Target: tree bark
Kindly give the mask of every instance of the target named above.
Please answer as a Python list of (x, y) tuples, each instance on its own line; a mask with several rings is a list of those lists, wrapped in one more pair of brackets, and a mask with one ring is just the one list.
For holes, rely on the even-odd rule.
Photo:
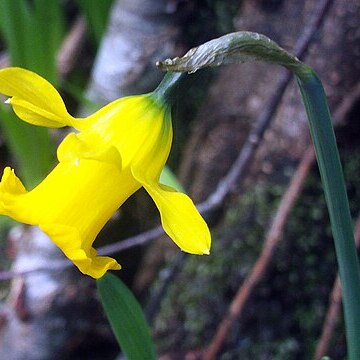
[(164, 0), (117, 0), (113, 7), (107, 32), (105, 34), (95, 61), (87, 94), (90, 100), (103, 104), (127, 95), (148, 92), (154, 89), (163, 76), (162, 72), (155, 67), (156, 61), (175, 54), (179, 34), (179, 30), (170, 6), (170, 1)]
[(50, 240), (47, 236), (35, 226), (13, 228), (9, 237), (9, 245), (15, 258), (11, 269), (16, 272), (24, 272), (37, 268), (43, 269), (14, 278), (11, 282), (10, 291), (6, 304), (2, 304), (0, 310), (0, 358), (10, 360), (37, 360), (83, 358), (85, 353), (92, 354), (91, 359), (104, 359), (104, 348), (115, 354), (117, 347), (110, 330), (106, 328), (107, 322), (102, 314), (102, 310), (97, 298), (95, 283), (92, 279), (81, 275), (72, 267), (56, 270), (56, 264), (60, 265), (65, 261), (61, 252)]

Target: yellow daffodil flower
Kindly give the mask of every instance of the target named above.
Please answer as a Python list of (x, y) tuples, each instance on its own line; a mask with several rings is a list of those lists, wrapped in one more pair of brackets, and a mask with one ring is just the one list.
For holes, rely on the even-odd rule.
[(10, 97), (8, 101), (19, 118), (31, 124), (55, 128), (70, 126), (78, 131), (69, 133), (59, 146), (57, 151), (58, 163), (46, 178), (30, 192), (26, 190), (11, 168), (5, 168), (0, 185), (0, 214), (9, 216), (19, 222), (39, 226), (77, 267), (82, 272), (98, 279), (109, 269), (121, 269), (116, 260), (105, 256), (98, 256), (93, 246), (96, 237), (107, 221), (129, 196), (142, 187), (149, 193), (159, 210), (163, 227), (166, 233), (183, 251), (194, 254), (208, 254), (211, 240), (208, 228), (189, 197), (159, 183), (159, 176), (168, 157), (172, 141), (172, 127), (169, 107), (165, 102), (152, 94), (125, 97), (112, 102), (87, 118), (74, 118), (68, 112), (57, 90), (43, 78), (32, 72), (19, 68), (7, 68), (0, 71), (0, 92)]

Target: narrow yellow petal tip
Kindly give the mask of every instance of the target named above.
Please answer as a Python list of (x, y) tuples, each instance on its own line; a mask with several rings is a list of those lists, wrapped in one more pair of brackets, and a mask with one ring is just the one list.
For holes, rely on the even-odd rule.
[(33, 72), (25, 69), (14, 67), (0, 69), (0, 92), (12, 99), (5, 102), (12, 105), (14, 111), (20, 119), (34, 125), (52, 127), (61, 127), (72, 124), (74, 119), (67, 111), (63, 101), (57, 90), (46, 80)]
[(85, 274), (97, 279), (101, 278), (108, 270), (119, 270), (121, 269), (121, 265), (114, 259), (109, 257), (103, 256), (94, 256), (96, 257), (90, 259), (90, 265), (89, 267), (84, 269), (76, 263), (74, 262), (76, 266), (78, 266), (79, 270)]
[(181, 245), (179, 243), (178, 245), (183, 252), (194, 255), (210, 255), (210, 247), (206, 247), (202, 248), (196, 246), (193, 240), (188, 242), (183, 241)]
[(196, 255), (210, 255), (211, 241), (211, 237), (210, 232), (206, 223), (199, 214), (196, 228), (194, 223), (194, 228), (198, 233), (201, 240), (197, 241), (193, 238), (192, 241), (184, 241), (182, 246), (184, 246), (183, 250), (189, 253)]
[(2, 198), (6, 195), (16, 195), (26, 193), (26, 189), (25, 188), (18, 177), (15, 174), (14, 170), (7, 166), (4, 170), (1, 180), (0, 185), (0, 193)]
[(50, 223), (40, 225), (41, 230), (45, 232), (52, 240), (74, 264), (83, 274), (88, 275), (96, 279), (101, 277), (109, 270), (118, 270), (122, 268), (115, 259), (105, 256), (98, 256), (96, 250), (92, 247), (88, 248), (85, 246), (86, 240), (82, 238), (80, 233), (77, 228), (60, 224)]
[(179, 246), (182, 251), (193, 254), (200, 255), (210, 255), (211, 235), (208, 227), (206, 223), (199, 213), (191, 199), (185, 194), (178, 192), (174, 189), (164, 185), (151, 181), (146, 182), (140, 178), (144, 187), (150, 195), (159, 209), (162, 225), (165, 231), (172, 240)]

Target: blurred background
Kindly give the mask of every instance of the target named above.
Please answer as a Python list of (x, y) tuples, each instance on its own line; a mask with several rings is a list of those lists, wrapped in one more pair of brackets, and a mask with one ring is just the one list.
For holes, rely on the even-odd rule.
[[(345, 339), (341, 308), (341, 294), (336, 282), (336, 261), (327, 212), (300, 95), (292, 76), (277, 66), (260, 64), (238, 64), (203, 70), (189, 76), (178, 91), (173, 109), (174, 142), (168, 165), (192, 199), (201, 206), (212, 232), (213, 243), (210, 257), (183, 254), (166, 236), (155, 236), (146, 232), (159, 224), (158, 214), (151, 200), (143, 190), (137, 193), (114, 215), (94, 244), (108, 254), (110, 245), (116, 245), (110, 252), (124, 267), (117, 274), (132, 290), (144, 308), (160, 359), (319, 359), (326, 354), (335, 359), (345, 359)], [(118, 97), (152, 91), (164, 75), (155, 65), (156, 61), (182, 55), (192, 47), (229, 32), (245, 30), (263, 33), (313, 67), (323, 81), (334, 120), (357, 237), (360, 238), (357, 222), (360, 210), (360, 126), (359, 122), (360, 98), (360, 3), (356, 0), (238, 0), (76, 0), (0, 0), (0, 67), (21, 66), (41, 74), (60, 91), (71, 115), (85, 116)], [(3, 217), (0, 224), (0, 359), (14, 360), (79, 359), (121, 359), (120, 351), (101, 309), (94, 281), (66, 264), (60, 251), (37, 228), (20, 226)], [(27, 125), (16, 119), (8, 107), (0, 106), (0, 169), (12, 165), (30, 190), (56, 165), (56, 146), (69, 130), (50, 130)]]

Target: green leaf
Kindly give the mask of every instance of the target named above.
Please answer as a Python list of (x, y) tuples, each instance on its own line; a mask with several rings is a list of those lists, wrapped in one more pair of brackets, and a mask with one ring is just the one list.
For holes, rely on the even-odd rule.
[(147, 360), (156, 359), (154, 346), (150, 336), (150, 332), (141, 308), (131, 291), (124, 285), (122, 281), (112, 274), (108, 273), (101, 278), (97, 280), (97, 285), (101, 300), (106, 314), (108, 318), (116, 338), (127, 359), (132, 360)]
[(181, 192), (186, 192), (176, 176), (170, 169), (168, 166), (165, 166), (162, 171), (160, 177), (160, 182), (161, 184), (169, 186)]
[(54, 85), (57, 85), (59, 81), (57, 71), (56, 57), (65, 33), (65, 26), (64, 13), (61, 2), (54, 0), (33, 0), (32, 15), (30, 19), (30, 27), (27, 40), (31, 47), (31, 54), (35, 59), (29, 69), (36, 72), (44, 77)]
[(47, 129), (40, 127), (36, 127), (19, 120), (15, 114), (11, 111), (10, 106), (0, 104), (0, 127), (5, 138), (9, 149), (14, 157), (19, 169), (18, 173), (22, 178), (27, 189), (30, 189), (36, 185), (46, 176), (54, 162), (55, 156), (54, 146)]
[(21, 66), (36, 72), (44, 77), (53, 83), (57, 81), (56, 63), (55, 59), (64, 31), (63, 11), (60, 2), (56, 0), (34, 0), (31, 4), (27, 1), (23, 0), (4, 0), (0, 2), (0, 31), (7, 48), (10, 54), (11, 64), (14, 66)]
[(99, 45), (100, 42), (106, 27), (110, 10), (113, 0), (90, 1), (86, 0), (76, 0), (82, 12), (85, 16), (86, 20), (88, 24), (89, 30), (97, 45)]
[(345, 182), (341, 165), (334, 132), (324, 89), (320, 80), (315, 72), (306, 65), (302, 65), (296, 72), (297, 80), (306, 110), (311, 134), (314, 144), (324, 191), (331, 222), (342, 288), (348, 351), (348, 360), (360, 360), (360, 308), (359, 304), (360, 294), (360, 268), (354, 238), (353, 227), (346, 190)]
[[(61, 2), (54, 0), (35, 0), (31, 2), (24, 0), (2, 0), (0, 4), (0, 32), (10, 56), (11, 65), (23, 67), (36, 72), (44, 77), (55, 85), (58, 81), (56, 66), (56, 56), (64, 31), (63, 11)], [(1, 121), (0, 125), (5, 137), (7, 145), (19, 168), (19, 172), (27, 187), (30, 188), (39, 183), (47, 174), (53, 165), (55, 157), (54, 145), (47, 129), (33, 126), (19, 120), (10, 110), (9, 106), (0, 108)]]
[(18, 66), (24, 66), (31, 61), (31, 55), (28, 50), (30, 50), (27, 38), (28, 37), (29, 23), (30, 20), (28, 4), (22, 0), (5, 0), (0, 2), (0, 28), (2, 37), (10, 54), (11, 64)]

